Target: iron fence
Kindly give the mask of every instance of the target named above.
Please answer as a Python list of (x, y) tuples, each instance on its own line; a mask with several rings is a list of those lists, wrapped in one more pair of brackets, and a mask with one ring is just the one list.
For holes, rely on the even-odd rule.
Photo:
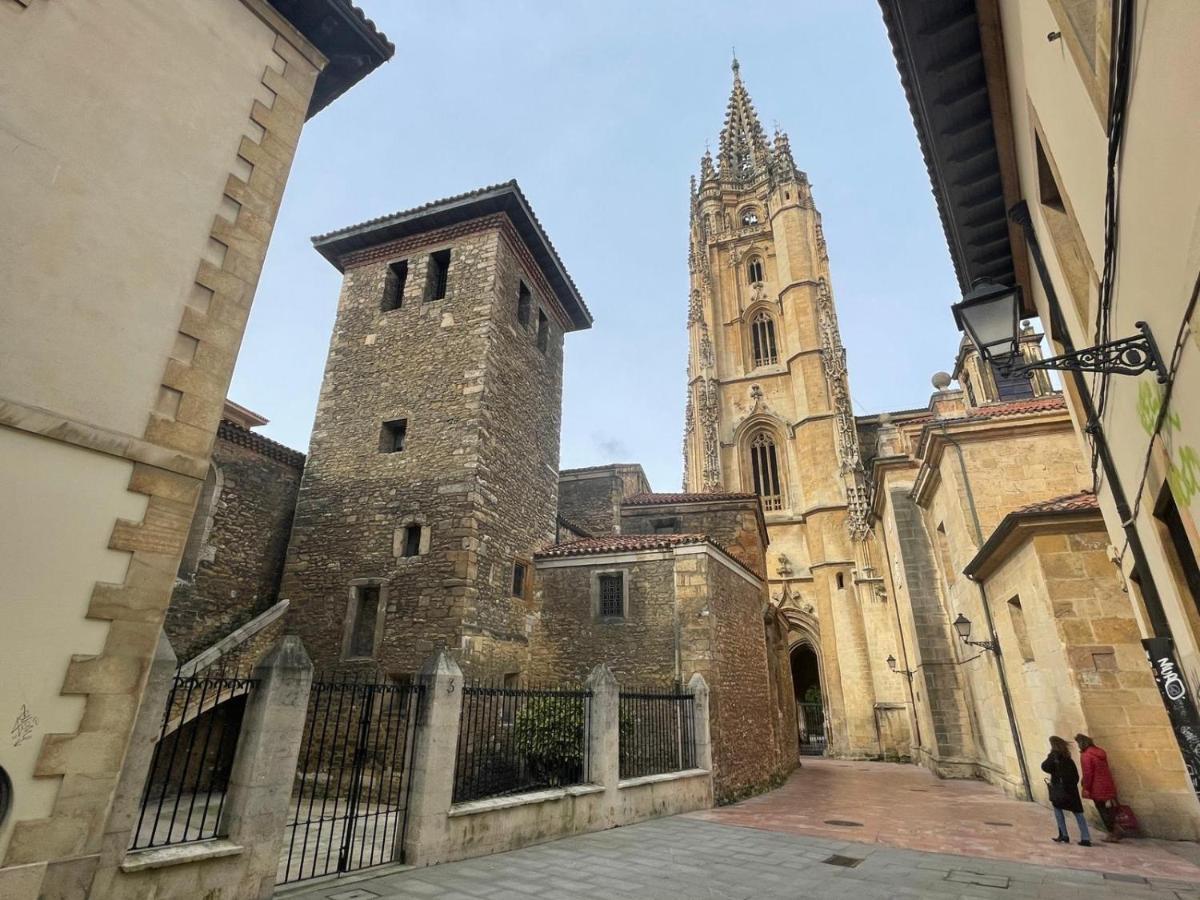
[(340, 678), (319, 678), (312, 683), (277, 880), (286, 883), (400, 861), (407, 814), (412, 755), (424, 686), (408, 679), (376, 682)]
[(588, 776), (587, 741), (590, 730), (590, 690), (578, 688), (535, 688), (474, 684), (465, 686), (455, 765), (453, 799), (455, 803), (587, 782)]
[(219, 837), (222, 831), (221, 817), (247, 697), (256, 682), (242, 674), (221, 672), (175, 676), (168, 696), (159, 737), (155, 746), (130, 849), (143, 849)]
[(619, 772), (621, 778), (632, 778), (696, 768), (696, 748), (694, 722), (694, 696), (677, 684), (667, 688), (639, 688), (619, 693)]
[(797, 702), (797, 717), (799, 744), (799, 751), (801, 755), (810, 756), (824, 756), (827, 744), (827, 737), (825, 731), (825, 722), (822, 703)]

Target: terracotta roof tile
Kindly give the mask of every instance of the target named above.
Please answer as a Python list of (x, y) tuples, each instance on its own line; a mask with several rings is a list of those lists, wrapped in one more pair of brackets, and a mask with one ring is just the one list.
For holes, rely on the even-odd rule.
[(622, 500), (623, 504), (632, 506), (647, 505), (692, 503), (698, 503), (719, 501), (757, 499), (757, 494), (746, 492), (712, 492), (710, 493), (644, 493), (632, 495)]
[(218, 433), (219, 438), (233, 444), (244, 447), (297, 468), (303, 468), (306, 458), (305, 454), (270, 439), (223, 418), (219, 424)]
[(982, 417), (999, 417), (1062, 409), (1066, 409), (1066, 402), (1062, 395), (1052, 395), (1031, 399), (991, 404), (984, 406), (969, 408), (967, 418)]
[(1033, 515), (1041, 513), (1047, 513), (1097, 510), (1099, 507), (1096, 495), (1087, 490), (1038, 502), (1021, 507), (1013, 511), (1010, 515)]
[(720, 551), (742, 568), (761, 579), (763, 575), (732, 555), (722, 546), (703, 533), (686, 534), (643, 534), (611, 535), (584, 539), (561, 544), (547, 546), (534, 554), (534, 559), (562, 558), (625, 552), (635, 552), (651, 550), (664, 550), (682, 546), (707, 544)]

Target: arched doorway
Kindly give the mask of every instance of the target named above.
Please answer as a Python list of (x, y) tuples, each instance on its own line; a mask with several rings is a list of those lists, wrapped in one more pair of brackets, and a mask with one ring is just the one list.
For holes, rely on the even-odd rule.
[(819, 756), (824, 754), (827, 742), (825, 725), (824, 702), (821, 683), (819, 657), (810, 643), (802, 642), (793, 647), (790, 658), (796, 703), (800, 750), (801, 755)]

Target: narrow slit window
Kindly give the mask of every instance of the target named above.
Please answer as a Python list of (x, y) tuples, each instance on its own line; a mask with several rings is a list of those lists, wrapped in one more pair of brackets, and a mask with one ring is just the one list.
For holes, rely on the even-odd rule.
[(430, 254), (428, 267), (425, 300), (432, 301), (443, 299), (446, 295), (448, 280), (448, 275), (451, 253), (450, 249), (446, 249)]
[(420, 550), (422, 529), (420, 525), (416, 524), (405, 526), (404, 533), (403, 557), (412, 557), (420, 555)]
[(525, 564), (521, 562), (515, 562), (513, 566), (512, 575), (512, 596), (518, 598), (525, 598), (527, 574), (527, 568)]
[(389, 311), (400, 309), (403, 303), (403, 294), (407, 279), (408, 271), (408, 260), (400, 260), (390, 264), (385, 278), (385, 287), (381, 307), (382, 311)]
[(517, 316), (519, 324), (523, 326), (528, 326), (531, 319), (532, 297), (531, 292), (524, 282), (520, 282), (517, 307)]
[(766, 311), (760, 311), (752, 321), (752, 343), (754, 366), (774, 365), (778, 360), (774, 323), (772, 318)]
[(400, 452), (405, 449), (407, 437), (407, 419), (402, 419), (383, 422), (381, 437), (380, 452), (389, 453)]
[(1034, 662), (1034, 655), (1019, 597), (1012, 597), (1007, 603), (1010, 619), (1016, 638), (1021, 657), (1026, 662)]
[(380, 597), (380, 586), (376, 584), (354, 586), (352, 601), (352, 619), (347, 654), (351, 657), (369, 657), (374, 655), (377, 622)]
[(750, 449), (752, 474), (755, 492), (759, 495), (764, 510), (773, 511), (782, 509), (782, 500), (775, 443), (769, 434), (761, 431), (751, 442)]
[(843, 590), (845, 587), (845, 582), (844, 573), (838, 572), (836, 575), (836, 586), (838, 590)]
[(549, 335), (549, 322), (545, 312), (539, 309), (538, 316), (537, 341), (537, 347), (543, 353), (547, 352)]
[(607, 573), (599, 576), (599, 613), (602, 618), (624, 618), (624, 590), (623, 573)]

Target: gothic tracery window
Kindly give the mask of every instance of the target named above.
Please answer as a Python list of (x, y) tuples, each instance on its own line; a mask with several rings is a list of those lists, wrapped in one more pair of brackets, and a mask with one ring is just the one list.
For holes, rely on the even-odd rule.
[(765, 511), (782, 510), (782, 498), (775, 441), (767, 431), (758, 433), (750, 442), (750, 456), (754, 490), (759, 496)]
[(764, 310), (755, 315), (751, 324), (751, 333), (754, 367), (777, 364), (778, 358), (773, 318)]
[(747, 273), (750, 284), (760, 283), (764, 281), (763, 272), (763, 263), (760, 257), (755, 256), (750, 259), (747, 265)]
[(759, 219), (756, 210), (750, 208), (743, 211), (741, 215), (741, 223), (743, 227), (751, 227), (759, 225)]

